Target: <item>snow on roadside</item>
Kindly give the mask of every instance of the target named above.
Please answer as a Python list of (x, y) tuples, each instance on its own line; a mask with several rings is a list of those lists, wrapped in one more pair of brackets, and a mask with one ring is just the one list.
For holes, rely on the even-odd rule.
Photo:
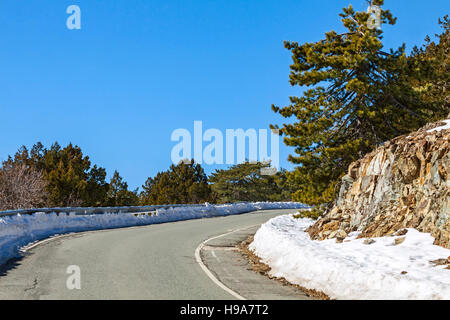
[(0, 265), (12, 258), (20, 255), (20, 248), (26, 245), (55, 235), (86, 231), (146, 225), (184, 220), (239, 214), (258, 210), (281, 209), (295, 209), (304, 207), (304, 205), (298, 203), (284, 202), (268, 203), (270, 202), (258, 202), (256, 203), (243, 203), (219, 205), (211, 205), (191, 207), (181, 207), (166, 209), (158, 209), (155, 214), (150, 215), (144, 214), (139, 214), (135, 215), (131, 213), (79, 215), (70, 212), (57, 214), (36, 213), (31, 215), (19, 215), (4, 217), (0, 217)]
[(446, 130), (450, 129), (450, 119), (445, 120), (442, 121), (440, 121), (445, 123), (445, 125), (440, 126), (433, 129), (428, 130), (427, 132), (430, 133), (436, 131)]
[(272, 268), (271, 275), (286, 278), (289, 282), (300, 285), (306, 288), (319, 290), (335, 299), (357, 299), (368, 300), (377, 299), (388, 300), (421, 299), (450, 299), (450, 271), (443, 266), (433, 266), (430, 261), (450, 257), (450, 250), (433, 244), (434, 239), (430, 234), (422, 233), (414, 229), (409, 229), (404, 242), (394, 246), (395, 237), (374, 238), (375, 244), (364, 244), (364, 239), (356, 239), (358, 233), (353, 233), (342, 243), (336, 243), (335, 239), (322, 241), (311, 240), (305, 230), (315, 222), (310, 219), (296, 219), (289, 215), (283, 215), (270, 220), (258, 230), (250, 247), (264, 262)]

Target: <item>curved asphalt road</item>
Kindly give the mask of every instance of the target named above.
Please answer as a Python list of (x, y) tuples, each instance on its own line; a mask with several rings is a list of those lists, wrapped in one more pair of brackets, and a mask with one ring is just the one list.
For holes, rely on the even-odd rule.
[[(29, 251), (24, 258), (0, 273), (0, 300), (11, 299), (169, 299), (176, 300), (233, 299), (235, 298), (216, 285), (204, 272), (195, 260), (194, 251), (201, 242), (211, 237), (235, 230), (260, 224), (277, 215), (295, 212), (292, 210), (272, 210), (232, 216), (193, 220), (131, 228), (82, 233), (54, 239), (39, 245)], [(69, 265), (78, 265), (81, 270), (81, 290), (68, 290), (66, 284), (67, 279), (70, 275), (66, 273)]]

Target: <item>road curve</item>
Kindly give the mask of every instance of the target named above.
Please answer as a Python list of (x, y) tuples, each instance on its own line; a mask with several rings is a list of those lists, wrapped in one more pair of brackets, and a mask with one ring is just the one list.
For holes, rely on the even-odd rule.
[[(130, 228), (82, 233), (54, 239), (43, 243), (29, 250), (24, 258), (16, 262), (0, 272), (0, 300), (18, 299), (161, 299), (182, 300), (235, 299), (235, 297), (218, 286), (208, 277), (197, 262), (195, 256), (195, 251), (201, 242), (207, 239), (227, 232), (260, 224), (277, 215), (295, 212), (295, 210), (271, 210), (231, 216), (193, 220)], [(81, 289), (69, 290), (66, 284), (68, 277), (67, 268), (73, 265), (79, 266), (81, 273)]]

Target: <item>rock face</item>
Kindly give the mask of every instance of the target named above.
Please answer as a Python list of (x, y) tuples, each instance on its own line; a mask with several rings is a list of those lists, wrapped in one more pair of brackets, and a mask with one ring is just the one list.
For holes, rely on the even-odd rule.
[(378, 237), (393, 234), (405, 228), (414, 228), (422, 232), (430, 233), (435, 239), (435, 244), (450, 248), (450, 133), (449, 125), (450, 121), (441, 122), (430, 124), (408, 136), (400, 136), (386, 143), (363, 158), (351, 164), (348, 169), (348, 174), (343, 177), (340, 191), (334, 208), (317, 221), (308, 231), (312, 239), (322, 240), (332, 238), (336, 238), (338, 242), (342, 240), (343, 236), (354, 231), (361, 231), (360, 238)]

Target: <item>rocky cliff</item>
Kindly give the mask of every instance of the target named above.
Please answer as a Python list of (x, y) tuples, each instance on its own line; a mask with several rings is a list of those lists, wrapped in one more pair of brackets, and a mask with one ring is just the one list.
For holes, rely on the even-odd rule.
[(321, 240), (332, 238), (342, 241), (351, 231), (361, 231), (360, 238), (377, 237), (405, 232), (403, 228), (414, 228), (422, 232), (430, 233), (435, 239), (435, 244), (450, 248), (450, 119), (442, 122), (431, 124), (407, 136), (400, 136), (386, 143), (360, 160), (353, 163), (349, 166), (347, 175), (343, 176), (340, 192), (334, 208), (318, 220), (308, 231), (311, 238)]

